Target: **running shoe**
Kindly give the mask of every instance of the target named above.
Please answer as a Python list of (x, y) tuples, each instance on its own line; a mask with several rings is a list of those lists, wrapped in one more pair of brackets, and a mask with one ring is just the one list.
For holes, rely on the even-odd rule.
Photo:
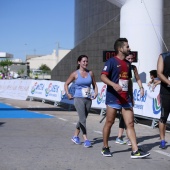
[[(128, 146), (132, 146), (131, 141), (128, 139), (126, 142), (126, 143)], [(140, 142), (139, 144), (137, 140), (137, 146), (140, 146)]]
[(128, 146), (132, 146), (131, 141), (128, 139), (126, 142), (126, 143)]
[(92, 147), (91, 142), (89, 140), (85, 140), (84, 143), (84, 147), (88, 147), (86, 148), (91, 147)]
[(111, 157), (112, 155), (110, 151), (109, 146), (108, 148), (104, 147), (103, 146), (101, 153), (103, 156), (107, 157)]
[(79, 145), (81, 144), (80, 139), (78, 136), (73, 136), (71, 140), (76, 144), (80, 144)]
[(132, 150), (131, 154), (131, 158), (134, 159), (140, 158), (144, 158), (150, 155), (150, 153), (148, 152), (146, 152), (139, 148), (136, 152), (133, 152)]
[(117, 136), (115, 143), (120, 144), (126, 144), (126, 143), (122, 138), (118, 138)]
[(162, 140), (160, 143), (160, 144), (159, 148), (164, 149), (166, 149), (166, 144), (165, 140)]

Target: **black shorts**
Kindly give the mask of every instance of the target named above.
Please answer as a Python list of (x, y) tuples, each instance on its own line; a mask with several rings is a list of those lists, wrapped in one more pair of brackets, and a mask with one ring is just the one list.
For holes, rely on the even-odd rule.
[(119, 128), (126, 129), (126, 127), (123, 116), (120, 112), (119, 115), (120, 113), (119, 118)]
[(160, 121), (164, 123), (166, 123), (167, 120), (170, 112), (170, 95), (162, 94), (160, 95), (161, 99), (160, 97), (161, 101), (161, 114)]

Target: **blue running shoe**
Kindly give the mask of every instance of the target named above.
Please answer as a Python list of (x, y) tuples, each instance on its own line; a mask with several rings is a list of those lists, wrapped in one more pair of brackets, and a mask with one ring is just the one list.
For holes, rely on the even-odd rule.
[(76, 144), (80, 145), (81, 144), (80, 139), (79, 137), (75, 136), (73, 136), (71, 140)]
[(126, 142), (120, 137), (119, 139), (117, 136), (115, 143), (120, 144), (126, 144)]
[(92, 147), (91, 142), (89, 140), (85, 140), (84, 145), (84, 147), (88, 147), (86, 148), (91, 147)]
[(162, 140), (160, 143), (160, 144), (159, 148), (164, 149), (166, 149), (166, 144), (165, 140)]

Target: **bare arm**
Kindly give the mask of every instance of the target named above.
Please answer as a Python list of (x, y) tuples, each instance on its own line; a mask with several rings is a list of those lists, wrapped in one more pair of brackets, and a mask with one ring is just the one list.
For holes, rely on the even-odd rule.
[(128, 86), (128, 91), (130, 96), (132, 100), (132, 104), (134, 105), (133, 94), (133, 83), (131, 79), (129, 79)]
[(159, 80), (155, 80), (154, 83), (155, 88), (156, 86), (157, 85), (161, 83), (161, 81)]
[(120, 85), (113, 82), (104, 74), (102, 74), (101, 77), (102, 82), (103, 82), (108, 85), (112, 86), (115, 90), (119, 92), (123, 90), (122, 89)]
[(92, 78), (92, 84), (94, 92), (94, 98), (92, 99), (95, 99), (97, 97), (98, 93), (98, 89), (95, 79), (94, 73), (91, 71), (90, 70), (90, 74)]
[(161, 81), (167, 84), (168, 85), (170, 85), (170, 80), (167, 80), (169, 79), (165, 77), (163, 73), (164, 65), (163, 59), (161, 55), (160, 55), (158, 59), (157, 66), (157, 74)]
[(73, 98), (71, 94), (69, 92), (68, 88), (69, 84), (75, 80), (76, 76), (76, 72), (72, 72), (74, 73), (71, 73), (69, 77), (66, 81), (64, 85), (64, 89), (69, 99), (72, 99)]
[(152, 88), (153, 92), (155, 88), (155, 87), (162, 82), (159, 80), (155, 80), (153, 85)]
[(136, 81), (137, 82), (140, 89), (140, 96), (142, 97), (144, 94), (144, 89), (141, 81), (139, 76), (137, 68), (135, 66), (134, 71), (134, 73)]

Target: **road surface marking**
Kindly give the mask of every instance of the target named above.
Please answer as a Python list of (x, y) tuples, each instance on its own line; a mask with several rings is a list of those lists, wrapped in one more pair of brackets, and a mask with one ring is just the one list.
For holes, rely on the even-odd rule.
[(170, 153), (167, 153), (163, 151), (158, 150), (154, 150), (154, 152), (156, 152), (166, 156), (170, 157)]
[(100, 131), (92, 131), (96, 133), (102, 134), (102, 132)]
[(67, 119), (61, 118), (57, 118), (64, 121), (69, 121)]

